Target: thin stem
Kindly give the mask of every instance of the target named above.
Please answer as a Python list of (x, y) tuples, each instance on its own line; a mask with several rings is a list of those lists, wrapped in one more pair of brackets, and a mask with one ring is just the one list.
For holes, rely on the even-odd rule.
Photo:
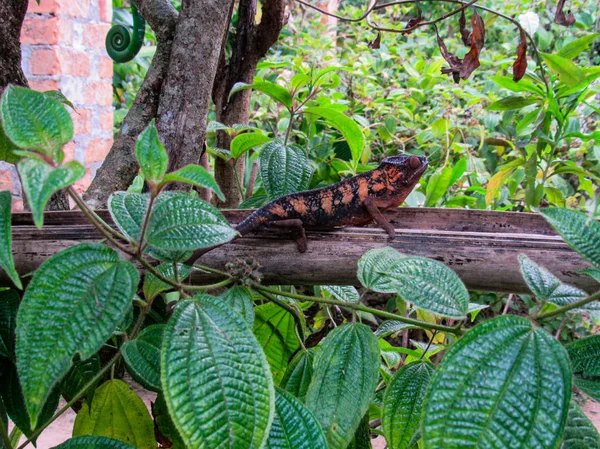
[(507, 301), (503, 310), (502, 315), (506, 315), (508, 312), (510, 308), (511, 303), (514, 295), (513, 294), (509, 294)]
[(151, 193), (149, 202), (147, 210), (144, 219), (138, 244), (138, 249), (136, 253), (136, 258), (140, 257), (145, 249), (144, 240), (146, 234), (150, 219), (153, 207), (156, 197), (156, 193)]
[(369, 307), (356, 303), (348, 303), (336, 300), (279, 291), (253, 282), (253, 287), (259, 291), (276, 294), (292, 298), (301, 300), (334, 305), (345, 308), (367, 312), (380, 317), (403, 322), (409, 324), (425, 329), (432, 330), (436, 330), (447, 333), (451, 333), (458, 336), (463, 335), (463, 330), (459, 327), (453, 327), (424, 322), (381, 310)]
[(365, 12), (358, 18), (353, 19), (337, 15), (321, 9), (303, 0), (295, 0), (299, 3), (324, 15), (332, 17), (344, 22), (359, 22), (365, 19), (375, 8), (379, 0), (372, 1)]
[(227, 273), (217, 269), (207, 266), (198, 264), (194, 264), (193, 267), (197, 268), (197, 269), (205, 271), (210, 273), (219, 274), (225, 277), (230, 278), (231, 278), (231, 275)]
[(120, 233), (116, 231), (107, 223), (92, 209), (86, 204), (81, 196), (73, 189), (69, 187), (68, 192), (76, 204), (82, 211), (87, 217), (86, 210), (98, 223), (98, 224), (102, 225), (106, 231), (110, 233), (113, 237), (117, 238), (127, 243), (129, 243), (128, 239)]
[(427, 346), (421, 355), (419, 359), (420, 360), (422, 360), (423, 359), (430, 348), (435, 337), (437, 333), (438, 332), (434, 330), (432, 333), (432, 334), (431, 338), (430, 338)]
[(261, 294), (271, 302), (282, 308), (292, 315), (294, 319), (295, 323), (296, 332), (299, 339), (301, 345), (304, 350), (307, 350), (304, 346), (304, 339), (305, 339), (302, 320), (297, 310), (290, 305), (279, 299), (276, 296), (262, 290)]
[(0, 418), (0, 436), (2, 440), (5, 449), (12, 449), (13, 447), (10, 440), (7, 428), (2, 418)]
[(546, 313), (533, 315), (535, 320), (539, 320), (553, 317), (577, 308), (579, 308), (589, 303), (600, 299), (600, 291), (578, 301), (572, 303), (558, 308)]
[(43, 430), (44, 430), (59, 417), (75, 404), (87, 391), (91, 387), (117, 362), (121, 355), (120, 352), (118, 352), (87, 384), (62, 408), (48, 421), (40, 427), (34, 431), (32, 435), (22, 444), (17, 449), (23, 449), (40, 435)]
[(286, 131), (284, 142), (284, 146), (287, 145), (288, 140), (290, 135), (293, 123), (294, 117), (294, 113), (290, 111), (290, 117), (288, 127)]
[(206, 285), (181, 285), (181, 288), (191, 291), (204, 291), (213, 290), (225, 287), (233, 283), (233, 279), (228, 278), (224, 280), (217, 283)]

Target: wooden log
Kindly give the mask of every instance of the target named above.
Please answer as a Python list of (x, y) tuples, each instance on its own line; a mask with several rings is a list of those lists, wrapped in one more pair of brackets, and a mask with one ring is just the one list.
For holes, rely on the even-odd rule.
[[(305, 285), (318, 284), (357, 284), (356, 274), (358, 259), (369, 249), (390, 246), (405, 254), (432, 258), (445, 264), (456, 272), (470, 289), (515, 292), (526, 292), (527, 288), (519, 272), (518, 254), (526, 254), (533, 260), (548, 269), (564, 281), (589, 291), (596, 288), (595, 282), (588, 277), (575, 272), (590, 266), (566, 245), (541, 216), (533, 214), (454, 209), (425, 209), (401, 208), (386, 214), (396, 229), (397, 237), (391, 242), (383, 231), (374, 227), (340, 229), (308, 232), (308, 252), (300, 254), (289, 234), (261, 231), (237, 240), (214, 250), (203, 256), (199, 263), (216, 268), (223, 268), (225, 264), (238, 258), (252, 257), (260, 263), (265, 283)], [(13, 214), (13, 247), (17, 269), (22, 275), (34, 270), (51, 255), (73, 244), (99, 240), (99, 235), (80, 212), (46, 212), (44, 229), (40, 230), (34, 227), (30, 214)], [(223, 212), (230, 222), (237, 223), (247, 215), (249, 211), (233, 210)], [(193, 282), (208, 282), (217, 279), (209, 275), (195, 273)], [(100, 211), (100, 215), (110, 223), (110, 217), (106, 211)], [(1, 273), (0, 284), (7, 285), (7, 278)]]

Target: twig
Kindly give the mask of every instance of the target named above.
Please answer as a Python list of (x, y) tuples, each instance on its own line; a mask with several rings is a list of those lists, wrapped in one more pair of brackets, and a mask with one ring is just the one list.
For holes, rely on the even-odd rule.
[(358, 18), (354, 19), (337, 15), (321, 9), (303, 0), (295, 0), (299, 3), (324, 15), (332, 17), (344, 22), (359, 22), (365, 19), (374, 10), (377, 5), (379, 0), (372, 0), (366, 11)]
[(420, 360), (422, 360), (423, 359), (430, 348), (435, 337), (437, 333), (437, 332), (435, 329), (432, 333), (432, 334), (431, 338), (430, 338), (427, 346), (421, 355), (419, 359)]
[(509, 295), (507, 301), (503, 310), (502, 315), (506, 315), (508, 312), (510, 308), (511, 303), (514, 296), (512, 293), (510, 294)]

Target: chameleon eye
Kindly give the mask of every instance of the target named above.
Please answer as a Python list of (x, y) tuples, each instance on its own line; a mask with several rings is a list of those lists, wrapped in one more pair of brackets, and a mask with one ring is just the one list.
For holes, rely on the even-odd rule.
[(420, 159), (416, 156), (411, 156), (408, 160), (408, 164), (411, 169), (418, 169), (421, 165)]

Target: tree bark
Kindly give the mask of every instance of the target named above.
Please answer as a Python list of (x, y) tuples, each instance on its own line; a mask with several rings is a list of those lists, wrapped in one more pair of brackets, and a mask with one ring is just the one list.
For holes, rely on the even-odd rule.
[[(229, 62), (225, 62), (224, 50), (222, 50), (219, 67), (219, 75), (215, 81), (213, 92), (213, 98), (216, 109), (217, 121), (227, 125), (240, 124), (247, 124), (249, 119), (250, 101), (251, 92), (247, 90), (240, 91), (229, 99), (229, 94), (234, 84), (239, 82), (252, 83), (258, 62), (276, 41), (285, 22), (285, 0), (267, 0), (263, 2), (261, 22), (256, 26), (256, 0), (240, 0), (238, 10), (238, 20), (235, 40), (233, 44), (232, 52)], [(227, 161), (219, 159), (215, 160), (215, 178), (225, 197), (225, 201), (215, 200), (217, 207), (235, 208), (240, 204), (243, 198), (243, 194), (239, 189), (238, 176), (242, 179), (245, 169), (245, 159), (241, 156), (237, 162), (233, 160)], [(220, 131), (217, 136), (217, 147), (222, 148), (230, 148), (231, 138), (227, 133)]]
[(178, 13), (168, 0), (136, 0), (136, 4), (141, 13), (155, 33), (157, 38), (157, 50), (141, 87), (132, 105), (125, 118), (111, 149), (84, 196), (87, 203), (94, 208), (104, 207), (111, 193), (120, 190), (125, 190), (137, 175), (139, 168), (135, 155), (135, 143), (139, 135), (148, 125), (157, 113), (160, 96), (169, 65), (170, 54), (178, 17)]

